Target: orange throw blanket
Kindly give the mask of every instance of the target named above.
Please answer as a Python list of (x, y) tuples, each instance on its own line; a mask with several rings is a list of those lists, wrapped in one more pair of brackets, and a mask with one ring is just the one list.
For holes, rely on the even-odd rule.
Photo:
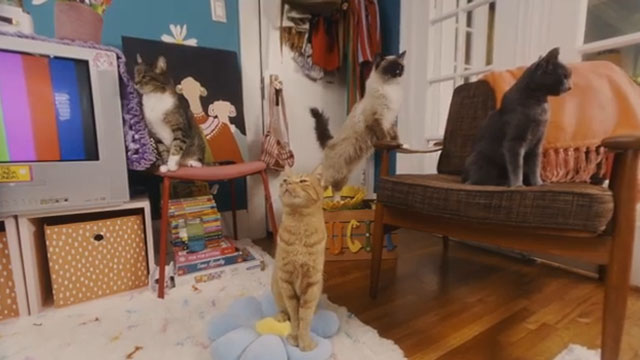
[[(588, 182), (594, 173), (603, 176), (607, 167), (604, 149), (599, 145), (604, 138), (615, 135), (633, 133), (640, 133), (640, 89), (622, 69), (612, 63), (603, 61), (591, 61), (568, 65), (572, 71), (572, 90), (558, 97), (549, 97), (550, 108), (549, 121), (544, 141), (541, 175), (544, 182)], [(524, 72), (525, 66), (509, 70), (492, 72), (482, 77), (493, 87), (499, 108), (504, 94)]]

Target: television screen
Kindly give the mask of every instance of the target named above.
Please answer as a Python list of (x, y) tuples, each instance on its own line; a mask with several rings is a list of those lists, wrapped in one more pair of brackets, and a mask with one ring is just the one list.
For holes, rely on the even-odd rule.
[(95, 128), (95, 121), (91, 88), (89, 65), (87, 61), (58, 57), (44, 56), (0, 50), (0, 163), (67, 161), (99, 161)]

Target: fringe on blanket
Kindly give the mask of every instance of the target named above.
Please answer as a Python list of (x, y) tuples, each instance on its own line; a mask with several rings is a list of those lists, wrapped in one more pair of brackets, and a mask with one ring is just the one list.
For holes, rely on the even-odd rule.
[(593, 178), (603, 178), (607, 170), (607, 158), (605, 149), (598, 144), (593, 146), (589, 146), (570, 148), (548, 148), (543, 150), (541, 169), (541, 177), (544, 182), (556, 183), (577, 182), (593, 182)]

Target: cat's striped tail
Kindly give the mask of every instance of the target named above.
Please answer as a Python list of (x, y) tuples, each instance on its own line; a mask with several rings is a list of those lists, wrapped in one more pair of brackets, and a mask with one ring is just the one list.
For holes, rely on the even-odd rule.
[(315, 119), (315, 130), (318, 142), (323, 150), (330, 141), (334, 138), (330, 131), (328, 123), (329, 121), (328, 117), (321, 111), (317, 108), (314, 107), (310, 109), (311, 116)]

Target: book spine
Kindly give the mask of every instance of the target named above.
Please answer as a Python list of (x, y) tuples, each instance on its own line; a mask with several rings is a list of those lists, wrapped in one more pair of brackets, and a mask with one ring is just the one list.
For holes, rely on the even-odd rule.
[(196, 197), (186, 198), (173, 199), (168, 202), (171, 204), (179, 204), (195, 202), (209, 202), (213, 203), (214, 202), (213, 197), (209, 195), (204, 195), (206, 196), (200, 196)]
[(188, 210), (192, 208), (203, 207), (207, 207), (215, 210), (216, 209), (216, 205), (211, 203), (207, 203), (201, 202), (200, 203), (186, 204), (177, 204), (169, 205), (169, 209), (172, 210)]
[(253, 257), (249, 259), (245, 259), (241, 252), (234, 253), (235, 254), (208, 260), (200, 262), (184, 264), (180, 266), (178, 266), (176, 271), (178, 275), (183, 275), (205, 270), (226, 266), (253, 259)]
[(258, 259), (252, 260), (236, 264), (189, 274), (175, 277), (176, 286), (195, 285), (212, 281), (229, 278), (249, 272), (255, 272), (262, 269), (262, 262)]
[(215, 208), (209, 205), (204, 205), (206, 206), (196, 206), (188, 208), (179, 208), (169, 209), (169, 215), (172, 216), (191, 214), (193, 213), (205, 211), (214, 211)]
[(179, 266), (190, 263), (204, 261), (223, 256), (234, 254), (236, 250), (235, 246), (229, 245), (224, 247), (216, 249), (207, 249), (203, 251), (195, 253), (188, 253), (179, 248), (175, 256), (175, 263)]
[(212, 202), (214, 201), (212, 196), (210, 195), (201, 195), (203, 196), (199, 196), (187, 198), (173, 199), (168, 202), (171, 203), (180, 203), (194, 201), (207, 201)]
[(207, 204), (214, 205), (215, 207), (215, 202), (211, 199), (196, 199), (194, 200), (184, 200), (172, 202), (170, 200), (169, 205), (172, 206), (187, 207), (196, 204), (202, 205), (203, 204)]
[(196, 215), (200, 215), (210, 217), (219, 217), (220, 213), (215, 209), (210, 207), (204, 207), (204, 209), (200, 210), (197, 209), (199, 208), (179, 209), (174, 209), (170, 208), (169, 211), (172, 213), (184, 213), (183, 215), (187, 214), (191, 216)]

